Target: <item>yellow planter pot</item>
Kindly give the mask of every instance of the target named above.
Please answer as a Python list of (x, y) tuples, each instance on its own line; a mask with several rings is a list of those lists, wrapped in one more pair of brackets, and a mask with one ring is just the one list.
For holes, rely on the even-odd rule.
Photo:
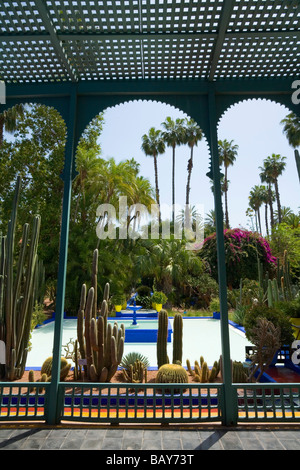
[(115, 305), (115, 308), (116, 312), (120, 312), (122, 309), (122, 305)]
[(160, 312), (162, 309), (162, 304), (155, 304), (155, 309), (158, 311), (156, 312)]
[(300, 318), (291, 318), (290, 320), (292, 324), (299, 327), (299, 328), (293, 327), (294, 337), (299, 339), (300, 336)]

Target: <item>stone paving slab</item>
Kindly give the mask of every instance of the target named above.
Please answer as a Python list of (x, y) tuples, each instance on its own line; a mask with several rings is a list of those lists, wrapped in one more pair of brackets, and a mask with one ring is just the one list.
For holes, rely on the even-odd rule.
[(175, 451), (183, 453), (190, 451), (211, 450), (300, 450), (300, 427), (295, 427), (290, 428), (270, 427), (266, 429), (260, 428), (210, 428), (184, 429), (180, 428), (174, 429), (166, 429), (158, 428), (154, 429), (103, 428), (92, 427), (88, 428), (50, 427), (26, 427), (22, 426), (18, 427), (0, 426), (0, 450), (86, 450), (93, 451), (97, 450), (108, 451), (131, 451), (135, 452), (142, 451), (154, 452), (165, 451)]

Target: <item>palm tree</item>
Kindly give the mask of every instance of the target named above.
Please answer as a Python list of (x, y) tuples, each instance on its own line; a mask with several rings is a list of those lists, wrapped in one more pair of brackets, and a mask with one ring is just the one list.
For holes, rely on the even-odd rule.
[(186, 119), (186, 129), (184, 139), (185, 137), (185, 143), (187, 143), (190, 149), (190, 157), (188, 161), (187, 170), (188, 173), (186, 189), (186, 206), (189, 207), (190, 186), (191, 176), (193, 165), (193, 154), (194, 146), (198, 144), (201, 140), (203, 136), (203, 133), (200, 127), (196, 123), (193, 119)]
[(273, 203), (275, 200), (275, 195), (271, 188), (272, 179), (265, 168), (261, 167), (258, 168), (261, 170), (260, 177), (262, 183), (267, 183), (268, 187), (267, 192), (268, 190), (268, 202), (270, 209), (270, 215), (271, 229), (273, 228), (275, 223), (274, 216)]
[(226, 228), (229, 228), (228, 199), (227, 201), (228, 185), (228, 179), (227, 177), (228, 167), (233, 165), (237, 155), (238, 148), (238, 144), (233, 144), (233, 140), (229, 141), (225, 140), (219, 140), (218, 143), (219, 157), (219, 161), (220, 165), (224, 165), (225, 172), (224, 177), (224, 183), (225, 205), (225, 222)]
[(103, 166), (103, 160), (99, 158), (97, 149), (92, 149), (94, 148), (87, 149), (83, 147), (79, 147), (76, 153), (76, 165), (77, 175), (74, 181), (73, 190), (75, 200), (76, 198), (76, 204), (73, 219), (75, 222), (79, 211), (80, 203), (82, 208), (80, 215), (81, 219), (85, 220), (87, 215), (86, 211), (90, 202), (86, 203), (86, 198), (88, 195), (90, 184), (101, 174)]
[(281, 214), (280, 197), (278, 185), (278, 177), (282, 174), (284, 170), (286, 165), (285, 161), (287, 157), (282, 157), (281, 155), (272, 153), (272, 155), (267, 157), (264, 161), (264, 170), (266, 174), (270, 180), (270, 182), (274, 184), (277, 203), (278, 217), (278, 222), (281, 223)]
[(264, 201), (264, 193), (265, 187), (263, 186), (256, 185), (251, 189), (249, 197), (249, 205), (255, 212), (258, 222), (259, 232), (262, 233), (261, 225), (260, 212), (260, 208), (262, 205)]
[[(220, 184), (221, 196), (222, 198), (225, 192), (226, 188), (228, 189), (230, 181), (228, 178), (225, 184), (225, 177), (222, 173), (220, 176)], [(214, 195), (214, 184), (213, 180), (209, 180), (211, 181), (211, 190)]]
[(187, 231), (191, 230), (195, 232), (197, 231), (199, 232), (204, 228), (203, 223), (202, 217), (195, 206), (186, 206), (185, 209), (182, 209), (177, 216), (176, 219), (177, 224), (182, 228), (183, 226)]
[(300, 146), (300, 119), (297, 115), (293, 113), (289, 113), (280, 123), (284, 126), (283, 128), (283, 132), (285, 133), (289, 143), (293, 148)]
[(261, 191), (262, 203), (265, 204), (265, 220), (266, 232), (267, 236), (269, 235), (268, 216), (268, 211), (269, 197), (269, 193), (268, 188), (264, 187), (266, 186), (261, 186), (262, 190)]
[[(165, 153), (165, 143), (160, 130), (157, 130), (153, 127), (149, 129), (148, 135), (144, 134), (142, 137), (142, 149), (146, 156), (152, 156), (154, 160), (155, 185), (156, 198), (156, 202), (160, 207), (160, 204), (158, 178), (157, 155)], [(159, 208), (159, 223), (161, 220), (161, 214)]]
[(206, 236), (216, 231), (216, 215), (215, 210), (211, 209), (206, 215), (205, 221), (205, 225), (204, 229), (205, 231), (204, 236)]
[(294, 148), (295, 160), (298, 173), (299, 181), (300, 179), (300, 157), (297, 148), (300, 144), (300, 118), (293, 113), (289, 113), (281, 122), (281, 124), (284, 125), (283, 131), (286, 135), (290, 146)]
[(300, 224), (300, 216), (293, 213), (292, 213), (286, 217), (284, 221), (285, 223), (293, 228), (298, 228)]
[(13, 107), (3, 111), (0, 115), (0, 147), (1, 147), (3, 143), (3, 139), (4, 131), (8, 133), (14, 133), (16, 129), (18, 121), (18, 119), (23, 118), (24, 114), (24, 105), (22, 104), (18, 104), (14, 106)]
[(186, 249), (186, 245), (184, 240), (162, 240), (157, 241), (149, 240), (143, 240), (141, 243), (142, 250), (135, 260), (135, 269), (139, 277), (143, 277), (152, 278), (157, 290), (161, 290), (168, 295), (185, 281), (188, 272), (200, 273), (202, 269), (202, 261), (198, 255), (194, 252)]
[[(292, 209), (290, 207), (282, 206), (281, 207), (281, 222), (286, 222), (286, 221), (293, 213)], [(278, 211), (275, 211), (275, 223), (278, 224), (279, 222)]]
[[(131, 197), (129, 198), (129, 202), (130, 206), (140, 204), (146, 207), (149, 212), (151, 209), (151, 205), (155, 203), (153, 191), (150, 181), (142, 176), (137, 176), (133, 182), (132, 187), (133, 191)], [(136, 225), (140, 219), (143, 215), (137, 210), (128, 214), (128, 220), (127, 227), (129, 227), (130, 223), (133, 222), (133, 232), (137, 231), (136, 230)]]
[(172, 216), (173, 224), (174, 222), (175, 195), (175, 150), (176, 146), (183, 144), (185, 140), (185, 136), (184, 119), (182, 118), (178, 118), (174, 121), (169, 115), (162, 124), (164, 131), (162, 132), (162, 136), (167, 146), (172, 147), (172, 206), (173, 204)]

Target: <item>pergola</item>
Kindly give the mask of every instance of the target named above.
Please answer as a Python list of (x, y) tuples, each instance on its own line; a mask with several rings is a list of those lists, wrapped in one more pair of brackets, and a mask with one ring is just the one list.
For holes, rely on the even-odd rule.
[(49, 394), (48, 423), (57, 422), (56, 403), (59, 385), (60, 357), (66, 273), (71, 189), (75, 174), (74, 151), (81, 134), (92, 118), (110, 106), (138, 99), (160, 101), (174, 106), (192, 117), (204, 131), (210, 150), (210, 167), (207, 175), (213, 179), (217, 230), (219, 279), (221, 311), (222, 352), (224, 360), (224, 404), (222, 420), (227, 425), (236, 422), (235, 400), (231, 380), (222, 204), (221, 199), (217, 128), (220, 118), (229, 107), (243, 100), (258, 98), (276, 101), (300, 116), (300, 104), (293, 94), (300, 86), (300, 7), (299, 0), (94, 0), (90, 1), (68, 0), (4, 0), (0, 6), (0, 79), (6, 83), (6, 104), (0, 105), (0, 112), (18, 103), (39, 102), (56, 108), (67, 123), (67, 141), (63, 177), (64, 189), (55, 325), (53, 374)]

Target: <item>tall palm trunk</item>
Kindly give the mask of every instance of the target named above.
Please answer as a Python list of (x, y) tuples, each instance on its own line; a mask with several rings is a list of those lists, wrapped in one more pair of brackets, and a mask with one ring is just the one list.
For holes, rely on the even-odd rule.
[(175, 145), (173, 145), (172, 158), (172, 221), (174, 225), (175, 217)]
[(274, 182), (276, 198), (277, 202), (278, 218), (279, 223), (281, 223), (282, 219), (281, 212), (281, 208), (279, 192), (277, 177)]
[(190, 188), (191, 174), (193, 166), (193, 144), (191, 147), (191, 151), (190, 158), (188, 162), (187, 170), (188, 172), (187, 182), (186, 189), (186, 199), (185, 214), (186, 226), (189, 227), (190, 225), (190, 221), (189, 204)]
[(255, 219), (256, 231), (258, 232), (259, 231), (258, 226), (258, 222), (257, 209), (255, 212)]
[(258, 222), (260, 235), (262, 233), (261, 222), (260, 211), (258, 207), (257, 213), (258, 217)]
[(3, 143), (4, 127), (4, 118), (3, 114), (0, 114), (0, 147), (1, 147)]
[(224, 195), (225, 201), (225, 224), (227, 229), (229, 229), (229, 222), (228, 205), (227, 194), (228, 190), (227, 177), (227, 167), (225, 167), (225, 181), (224, 179), (225, 187)]
[(186, 206), (189, 206), (190, 187), (191, 176), (193, 165), (193, 146), (191, 146), (191, 153), (187, 168), (188, 173), (186, 189)]
[(269, 236), (268, 221), (268, 205), (266, 202), (265, 207), (265, 220), (266, 232), (267, 236)]
[(157, 161), (157, 157), (154, 153), (153, 157), (154, 163), (155, 182), (156, 200), (159, 210), (159, 224), (161, 223), (161, 219), (160, 202), (159, 190), (158, 179), (158, 174)]
[(269, 202), (270, 210), (270, 214), (271, 230), (274, 226), (274, 213), (273, 209), (272, 196), (271, 183), (268, 184)]

